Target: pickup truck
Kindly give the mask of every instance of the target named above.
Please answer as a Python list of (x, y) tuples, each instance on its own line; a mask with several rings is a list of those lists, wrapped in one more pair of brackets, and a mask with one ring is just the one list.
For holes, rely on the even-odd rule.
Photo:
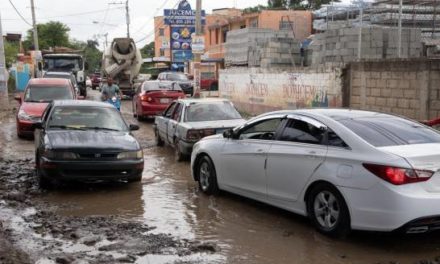
[(190, 156), (194, 144), (204, 137), (216, 134), (221, 134), (226, 130), (243, 124), (245, 121), (229, 100), (223, 99), (179, 99), (170, 104), (161, 116), (156, 116), (153, 127), (155, 135), (156, 146), (162, 146), (166, 143), (175, 148), (175, 157), (176, 161), (181, 161)]

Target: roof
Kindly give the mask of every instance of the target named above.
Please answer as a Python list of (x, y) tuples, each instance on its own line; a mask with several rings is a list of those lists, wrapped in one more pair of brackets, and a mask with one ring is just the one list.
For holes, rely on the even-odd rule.
[(191, 98), (187, 98), (185, 99), (180, 99), (177, 101), (184, 103), (185, 105), (189, 105), (195, 103), (204, 103), (215, 102), (231, 102), (227, 99), (219, 98), (207, 98), (197, 99)]
[(49, 54), (45, 54), (44, 57), (82, 57), (82, 55), (80, 54), (76, 54), (60, 53), (53, 53)]
[(372, 117), (391, 117), (392, 115), (387, 114), (378, 112), (366, 111), (361, 110), (343, 109), (319, 108), (315, 108), (311, 109), (289, 110), (285, 110), (268, 113), (268, 115), (275, 114), (287, 114), (285, 115), (294, 114), (308, 114), (306, 113), (324, 116), (330, 118), (334, 120), (339, 121), (347, 119), (352, 119)]
[(114, 108), (114, 106), (108, 103), (95, 101), (83, 100), (57, 100), (53, 102), (53, 106), (69, 106), (88, 107), (99, 107), (110, 108)]
[(70, 84), (70, 80), (59, 78), (34, 78), (29, 80), (29, 85), (47, 85), (51, 86), (62, 85), (68, 85)]
[(45, 73), (44, 76), (49, 75), (53, 75), (51, 76), (55, 75), (64, 76), (70, 76), (74, 74), (70, 72), (63, 72), (53, 71), (49, 71)]

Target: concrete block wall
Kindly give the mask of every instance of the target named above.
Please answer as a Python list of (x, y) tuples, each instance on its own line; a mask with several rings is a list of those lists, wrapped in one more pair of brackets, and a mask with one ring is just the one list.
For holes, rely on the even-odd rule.
[[(312, 64), (315, 65), (330, 62), (338, 62), (347, 63), (358, 60), (359, 46), (359, 40), (360, 28), (348, 27), (347, 28), (331, 29), (323, 33), (315, 35), (315, 38), (309, 49), (313, 50)], [(373, 59), (397, 58), (398, 42), (397, 29), (393, 28), (377, 27), (362, 27), (361, 54), (361, 59), (369, 60)], [(421, 32), (420, 29), (403, 29), (402, 34), (402, 58), (417, 58), (421, 56), (422, 52)]]
[(405, 59), (401, 60), (385, 60), (365, 62), (359, 62), (351, 63), (346, 75), (348, 79), (344, 92), (349, 94), (349, 107), (356, 109), (370, 110), (396, 114), (401, 115), (417, 120), (426, 120), (440, 117), (440, 81), (440, 60), (412, 59)]
[(276, 66), (273, 64), (279, 64), (283, 66), (287, 60), (292, 61), (289, 54), (289, 58), (286, 57), (289, 52), (296, 53), (296, 44), (299, 48), (299, 41), (296, 41), (293, 37), (293, 33), (289, 31), (277, 31), (270, 29), (246, 28), (228, 32), (227, 39), (225, 46), (226, 50), (225, 55), (225, 63), (227, 67), (239, 66), (260, 67), (263, 61), (264, 66)]

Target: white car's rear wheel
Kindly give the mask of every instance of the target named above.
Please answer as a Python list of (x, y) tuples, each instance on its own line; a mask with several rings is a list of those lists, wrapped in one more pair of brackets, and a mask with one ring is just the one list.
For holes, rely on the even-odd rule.
[(204, 156), (199, 162), (197, 166), (198, 180), (199, 187), (204, 193), (209, 195), (216, 194), (219, 192), (215, 168), (210, 158), (206, 156)]
[(322, 233), (330, 236), (339, 237), (347, 235), (350, 230), (350, 218), (347, 206), (342, 196), (337, 189), (329, 184), (319, 184), (312, 189), (308, 198), (307, 203), (308, 213), (317, 230)]

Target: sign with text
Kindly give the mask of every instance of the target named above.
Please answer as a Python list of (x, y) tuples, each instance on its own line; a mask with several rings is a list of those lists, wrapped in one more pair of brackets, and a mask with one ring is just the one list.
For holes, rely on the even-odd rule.
[[(175, 26), (176, 25), (195, 25), (196, 23), (196, 10), (192, 9), (190, 4), (185, 0), (182, 0), (179, 4), (178, 9), (165, 9), (164, 12), (164, 23), (167, 25)], [(201, 14), (202, 18), (202, 25), (206, 25), (206, 14), (205, 10), (202, 10)]]
[(203, 35), (194, 35), (192, 38), (192, 49), (193, 53), (203, 54), (205, 49), (205, 36)]
[(173, 62), (184, 62), (192, 59), (193, 55), (192, 54), (192, 36), (195, 31), (195, 27), (171, 27), (171, 46), (173, 57)]

